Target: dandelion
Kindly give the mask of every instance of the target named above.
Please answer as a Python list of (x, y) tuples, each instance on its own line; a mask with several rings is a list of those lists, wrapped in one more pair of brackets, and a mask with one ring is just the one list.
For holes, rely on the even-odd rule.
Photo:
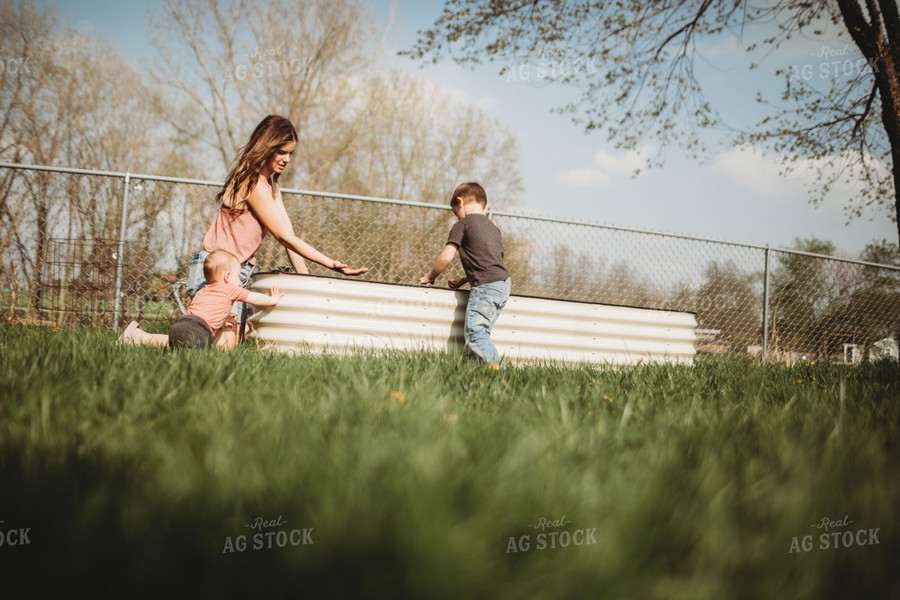
[(794, 383), (795, 385), (798, 384), (802, 383), (803, 380), (801, 379), (797, 379)]
[(500, 365), (497, 363), (491, 363), (489, 366), (490, 369), (495, 370), (500, 370)]
[(602, 394), (602, 398), (609, 403), (613, 403), (613, 399), (609, 396), (604, 394), (603, 396)]
[(392, 391), (389, 395), (389, 399), (394, 400), (401, 404), (405, 403), (406, 399), (403, 393), (399, 391)]

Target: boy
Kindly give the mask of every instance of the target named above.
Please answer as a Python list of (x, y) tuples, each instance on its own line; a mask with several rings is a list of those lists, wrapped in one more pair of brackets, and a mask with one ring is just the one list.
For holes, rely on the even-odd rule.
[(458, 250), (466, 276), (456, 280), (448, 280), (448, 286), (454, 290), (467, 281), (471, 287), (466, 313), (464, 334), (467, 347), (477, 356), (496, 369), (503, 367), (502, 360), (490, 337), (491, 330), (500, 312), (504, 307), (510, 295), (510, 274), (504, 266), (501, 233), (486, 215), (487, 194), (482, 186), (474, 182), (460, 184), (453, 193), (450, 205), (458, 221), (451, 229), (446, 246), (439, 256), (430, 272), (419, 280), (421, 284), (431, 284), (449, 264)]
[(224, 250), (215, 250), (207, 256), (203, 265), (204, 275), (208, 283), (196, 293), (185, 314), (174, 321), (168, 334), (153, 334), (141, 330), (136, 321), (131, 321), (117, 342), (121, 344), (149, 345), (174, 348), (183, 347), (215, 347), (227, 350), (234, 348), (238, 344), (237, 318), (229, 315), (234, 301), (245, 302), (258, 306), (274, 306), (285, 294), (273, 286), (268, 296), (242, 288), (238, 284), (241, 266), (234, 255)]

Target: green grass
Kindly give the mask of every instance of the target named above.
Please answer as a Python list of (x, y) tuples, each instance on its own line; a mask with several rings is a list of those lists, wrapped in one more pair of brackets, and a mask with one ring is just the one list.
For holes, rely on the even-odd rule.
[[(199, 597), (565, 598), (686, 599), (721, 598), (900, 598), (900, 581), (893, 572), (899, 551), (900, 370), (895, 364), (783, 367), (732, 360), (698, 359), (693, 367), (656, 365), (621, 368), (534, 366), (494, 372), (459, 356), (430, 353), (351, 356), (284, 356), (243, 347), (231, 353), (116, 347), (111, 331), (1, 327), (0, 332), (0, 517), (1, 529), (30, 527), (30, 546), (0, 547), (4, 591), (18, 588), (37, 598), (87, 588), (104, 597), (158, 597), (163, 593)], [(854, 523), (839, 530), (877, 529), (878, 544), (825, 550), (813, 523), (847, 517)], [(279, 519), (267, 532), (312, 528), (312, 544), (254, 550), (249, 522)], [(590, 530), (593, 544), (539, 549), (534, 524), (543, 518), (568, 522), (543, 533)], [(814, 535), (812, 551), (790, 553), (792, 539)], [(245, 552), (226, 552), (226, 540), (248, 535)], [(510, 539), (529, 536), (529, 551), (510, 552)]]

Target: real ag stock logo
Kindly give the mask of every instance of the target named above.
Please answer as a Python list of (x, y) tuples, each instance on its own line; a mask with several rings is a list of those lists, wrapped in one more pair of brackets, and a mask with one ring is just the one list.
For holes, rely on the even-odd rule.
[[(558, 519), (552, 520), (541, 516), (536, 522), (527, 526), (541, 532), (534, 536), (534, 549), (540, 551), (547, 549), (566, 548), (572, 546), (594, 545), (597, 543), (595, 538), (596, 528), (584, 528), (569, 530), (566, 526), (571, 524), (564, 515)], [(508, 554), (512, 553), (527, 552), (532, 549), (532, 539), (530, 534), (509, 537), (506, 552)]]
[(284, 48), (261, 48), (257, 47), (246, 53), (246, 59), (227, 66), (225, 72), (225, 81), (251, 81), (256, 79), (295, 76), (312, 72), (312, 59), (306, 58), (289, 56)]
[(31, 527), (22, 528), (18, 527), (7, 527), (4, 521), (0, 521), (0, 548), (24, 546), (31, 544), (29, 535)]
[(872, 74), (880, 72), (880, 57), (868, 58), (864, 57), (858, 50), (846, 44), (841, 48), (833, 48), (825, 46), (809, 55), (813, 58), (820, 59), (816, 62), (808, 62), (804, 64), (796, 64), (789, 67), (791, 80), (795, 82), (804, 81), (808, 82), (814, 79), (832, 79), (857, 77), (868, 72)]
[(792, 538), (789, 553), (805, 553), (814, 550), (830, 550), (858, 546), (879, 545), (878, 533), (880, 528), (849, 528), (855, 522), (850, 520), (848, 514), (842, 519), (830, 519), (824, 516), (810, 527), (824, 532), (817, 535), (796, 536)]
[(314, 543), (312, 536), (313, 528), (299, 528), (287, 530), (287, 522), (280, 514), (277, 519), (266, 520), (261, 517), (256, 518), (243, 526), (256, 533), (226, 537), (222, 553), (226, 554), (238, 552), (244, 552), (249, 549), (253, 551), (266, 550), (291, 546), (310, 545)]

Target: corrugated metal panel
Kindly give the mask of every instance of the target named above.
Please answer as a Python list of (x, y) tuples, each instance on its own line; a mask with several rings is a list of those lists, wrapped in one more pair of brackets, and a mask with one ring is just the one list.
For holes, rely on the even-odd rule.
[[(355, 348), (452, 350), (463, 348), (463, 327), (468, 291), (305, 275), (267, 273), (255, 275), (250, 288), (265, 294), (273, 284), (285, 292), (285, 296), (276, 307), (259, 311), (250, 318), (257, 330), (250, 335), (281, 350), (342, 351)], [(525, 297), (513, 295), (499, 317), (492, 334), (495, 345), (507, 361), (542, 360), (623, 364), (640, 362), (664, 362), (691, 363), (694, 355), (696, 319), (689, 313)]]

